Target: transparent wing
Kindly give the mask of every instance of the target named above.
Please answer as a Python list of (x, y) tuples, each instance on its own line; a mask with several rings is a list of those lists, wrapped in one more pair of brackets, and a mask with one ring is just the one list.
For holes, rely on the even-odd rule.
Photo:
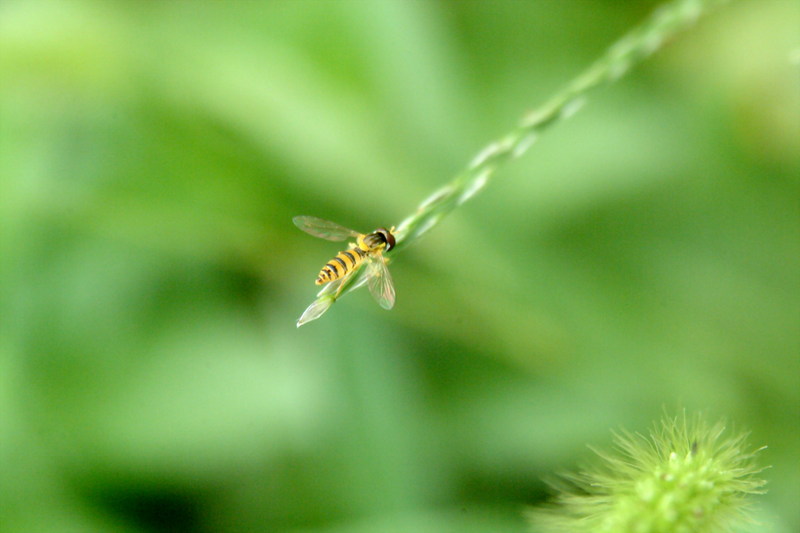
[(313, 236), (333, 241), (342, 241), (352, 237), (358, 238), (361, 234), (351, 229), (342, 226), (330, 221), (310, 216), (297, 216), (293, 218), (294, 224), (300, 229)]
[(298, 328), (307, 323), (317, 319), (328, 310), (334, 302), (333, 298), (318, 298), (306, 309), (298, 320), (296, 324)]
[(343, 290), (343, 294), (347, 294), (364, 286), (368, 280), (370, 276), (370, 272), (368, 268), (359, 267), (359, 270), (351, 275), (352, 281), (350, 281), (348, 286)]
[(395, 291), (390, 273), (383, 257), (379, 255), (371, 260), (368, 266), (369, 270), (367, 274), (369, 290), (372, 295), (381, 307), (388, 310), (394, 306), (395, 300)]
[(317, 319), (327, 311), (336, 300), (336, 294), (340, 286), (347, 277), (339, 279), (327, 284), (318, 292), (317, 297), (306, 309), (298, 320), (297, 325), (298, 328), (307, 323)]

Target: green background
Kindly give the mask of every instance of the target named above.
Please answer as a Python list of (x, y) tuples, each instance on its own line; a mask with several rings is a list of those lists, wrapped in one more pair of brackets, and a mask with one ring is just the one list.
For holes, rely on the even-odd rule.
[(12, 532), (468, 532), (527, 531), (522, 510), (547, 498), (546, 478), (592, 459), (586, 444), (606, 448), (616, 428), (644, 431), (666, 410), (698, 410), (750, 433), (750, 446), (770, 446), (761, 456), (769, 493), (757, 499), (755, 532), (800, 531), (800, 33), (800, 4), (791, 0), (742, 1), (716, 11), (617, 83), (594, 92), (580, 114), (548, 131), (525, 156), (501, 169), (486, 189), (392, 261), (398, 305), (385, 313), (362, 290), (347, 296), (320, 320), (296, 330), (295, 321), (317, 292), (312, 280), (340, 246), (304, 235), (290, 223), (293, 215), (316, 215), (363, 231), (396, 224), (486, 145), (566, 84), (657, 5), (648, 1), (429, 2), (413, 1), (339, 2), (108, 2), (4, 0), (0, 6), (0, 530)]

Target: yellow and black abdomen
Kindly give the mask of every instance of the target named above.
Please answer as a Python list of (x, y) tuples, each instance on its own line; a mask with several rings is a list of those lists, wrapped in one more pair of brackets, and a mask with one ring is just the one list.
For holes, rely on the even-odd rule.
[(315, 283), (319, 285), (340, 279), (354, 271), (364, 260), (368, 253), (357, 247), (344, 251), (340, 252), (322, 268)]

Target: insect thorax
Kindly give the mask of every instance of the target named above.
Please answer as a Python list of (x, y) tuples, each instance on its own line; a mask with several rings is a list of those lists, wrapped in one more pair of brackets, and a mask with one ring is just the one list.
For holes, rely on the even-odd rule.
[(381, 248), (385, 246), (386, 240), (383, 235), (377, 232), (375, 232), (368, 234), (364, 235), (360, 238), (358, 243), (361, 248), (365, 251), (374, 251)]
[(387, 230), (383, 228), (379, 228), (378, 230), (360, 237), (357, 244), (366, 251), (386, 250), (387, 251), (393, 247), (394, 241), (393, 235)]

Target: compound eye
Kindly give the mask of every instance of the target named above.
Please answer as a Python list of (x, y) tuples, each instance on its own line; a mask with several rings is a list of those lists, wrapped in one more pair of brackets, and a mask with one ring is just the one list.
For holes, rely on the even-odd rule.
[(387, 244), (386, 251), (391, 250), (395, 246), (396, 242), (394, 235), (389, 231), (384, 228), (380, 228), (378, 231), (382, 234)]

